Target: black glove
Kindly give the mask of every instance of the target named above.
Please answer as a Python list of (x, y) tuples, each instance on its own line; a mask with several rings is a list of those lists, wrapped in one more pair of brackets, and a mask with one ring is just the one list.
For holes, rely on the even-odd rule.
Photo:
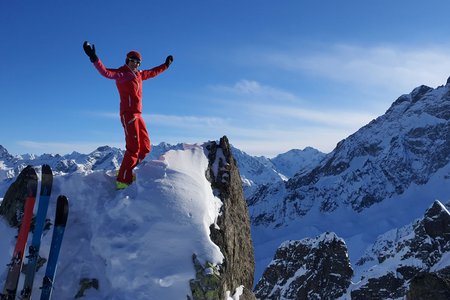
[(87, 41), (86, 40), (83, 44), (83, 48), (87, 56), (89, 57), (91, 62), (95, 63), (98, 59), (98, 58), (95, 52), (95, 45), (92, 44), (92, 45)]
[(174, 56), (171, 55), (167, 56), (167, 57), (165, 61), (165, 64), (168, 68), (170, 65), (173, 61), (173, 57)]

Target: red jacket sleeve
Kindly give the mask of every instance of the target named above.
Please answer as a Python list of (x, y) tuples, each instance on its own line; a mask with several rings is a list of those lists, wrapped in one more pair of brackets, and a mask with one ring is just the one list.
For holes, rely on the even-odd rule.
[(165, 71), (168, 67), (163, 63), (161, 65), (148, 70), (142, 70), (141, 72), (142, 80), (145, 80), (156, 76)]
[(128, 80), (134, 78), (134, 75), (130, 72), (123, 72), (116, 69), (107, 69), (103, 64), (99, 58), (94, 64), (94, 65), (100, 74), (105, 77), (109, 79), (122, 80)]

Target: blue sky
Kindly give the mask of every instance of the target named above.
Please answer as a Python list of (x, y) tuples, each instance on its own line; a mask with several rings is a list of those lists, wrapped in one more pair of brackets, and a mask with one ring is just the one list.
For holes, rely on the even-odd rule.
[(444, 84), (450, 73), (450, 1), (406, 1), (402, 0), (352, 1), (249, 0), (235, 1), (111, 1), (22, 1), (0, 2), (0, 22), (2, 69), (0, 73), (1, 108), (0, 119), (0, 143), (12, 154), (90, 152), (102, 144), (124, 148), (124, 134), (118, 117), (119, 99), (114, 82), (100, 76), (82, 50), (83, 41), (88, 40), (96, 45), (97, 53), (107, 67), (121, 67), (128, 50), (136, 49), (143, 54), (142, 68), (150, 68), (163, 63), (167, 55), (172, 54), (175, 59), (169, 70), (159, 76), (144, 83), (143, 98), (143, 113), (153, 143), (200, 143), (227, 135), (233, 145), (252, 155), (272, 156), (295, 148), (314, 147), (324, 152), (332, 151), (337, 143), (386, 111), (395, 99), (422, 84), (434, 87)]

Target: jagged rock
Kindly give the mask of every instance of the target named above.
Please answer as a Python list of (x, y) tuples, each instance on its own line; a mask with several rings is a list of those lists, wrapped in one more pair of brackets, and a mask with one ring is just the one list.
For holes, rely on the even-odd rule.
[[(423, 295), (422, 287), (434, 284), (442, 286), (443, 282), (439, 274), (430, 273), (430, 271), (438, 269), (449, 264), (446, 258), (450, 253), (450, 213), (439, 201), (435, 201), (425, 213), (423, 217), (412, 224), (399, 229), (394, 229), (379, 237), (377, 241), (361, 260), (356, 264), (360, 265), (369, 264), (377, 264), (364, 272), (360, 282), (351, 287), (351, 298), (355, 300), (398, 298), (405, 296), (408, 290), (409, 281), (411, 283), (411, 295), (412, 299), (439, 299), (437, 298), (422, 298), (416, 295)], [(445, 289), (441, 288), (443, 293), (449, 292)]]
[(390, 272), (384, 275), (377, 278), (369, 278), (366, 284), (358, 289), (351, 292), (351, 300), (362, 300), (371, 299), (375, 300), (390, 299), (396, 299), (402, 297), (405, 293), (404, 280), (396, 275), (394, 272)]
[(220, 267), (220, 271), (221, 283), (219, 287), (218, 294), (224, 296), (228, 290), (232, 295), (239, 286), (244, 286), (243, 294), (239, 298), (245, 300), (256, 299), (252, 291), (254, 276), (254, 261), (253, 246), (250, 231), (250, 221), (247, 206), (243, 194), (241, 178), (239, 172), (236, 162), (232, 154), (230, 145), (226, 136), (221, 138), (219, 143), (215, 142), (210, 142), (206, 146), (209, 165), (206, 176), (210, 182), (214, 192), (221, 200), (223, 204), (221, 208), (220, 216), (217, 221), (218, 229), (213, 224), (210, 228), (212, 241), (219, 246), (224, 256), (224, 262)]
[(410, 288), (406, 296), (406, 300), (423, 300), (427, 299), (440, 300), (446, 300), (450, 299), (450, 268), (447, 268), (438, 272), (428, 273), (422, 273), (417, 275), (411, 280), (410, 284)]
[(343, 295), (350, 284), (353, 271), (351, 267), (347, 252), (347, 248), (343, 240), (339, 238), (333, 233), (325, 233), (315, 238), (309, 238), (298, 241), (288, 241), (283, 243), (278, 249), (273, 260), (266, 269), (261, 279), (256, 286), (255, 293), (258, 299), (272, 300), (279, 299), (336, 299)]
[(99, 289), (99, 283), (98, 279), (94, 278), (82, 278), (79, 283), (80, 287), (79, 291), (77, 293), (74, 298), (76, 299), (81, 298), (85, 296), (84, 294), (86, 290), (93, 288), (97, 290)]
[[(44, 266), (47, 261), (47, 259), (40, 256), (38, 256), (36, 269), (36, 273), (42, 266)], [(21, 273), (26, 274), (27, 269), (29, 266), (29, 264), (28, 263), (24, 263), (22, 268)]]
[(6, 219), (10, 226), (14, 227), (18, 227), (21, 221), (23, 215), (24, 207), (24, 203), (27, 196), (27, 185), (28, 179), (31, 175), (29, 171), (32, 167), (30, 166), (25, 167), (18, 176), (15, 182), (12, 183), (8, 189), (0, 206), (0, 214)]
[[(221, 299), (220, 294), (221, 276), (218, 267), (208, 262), (204, 266), (200, 263), (195, 254), (193, 256), (193, 261), (196, 272), (196, 278), (190, 281), (190, 287), (192, 292), (192, 296), (194, 300), (212, 300)], [(187, 299), (190, 299), (189, 295)]]
[(446, 208), (439, 202), (435, 201), (433, 204), (426, 212), (423, 219), (423, 225), (425, 233), (434, 239), (438, 239), (441, 237), (447, 237), (447, 239), (450, 234), (450, 216)]

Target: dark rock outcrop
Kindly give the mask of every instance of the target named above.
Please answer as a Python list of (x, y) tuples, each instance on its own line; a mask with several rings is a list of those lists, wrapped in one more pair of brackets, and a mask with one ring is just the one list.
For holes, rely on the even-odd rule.
[(224, 296), (228, 290), (233, 295), (238, 287), (244, 286), (243, 293), (239, 298), (245, 300), (256, 299), (252, 291), (254, 276), (254, 261), (253, 246), (250, 231), (250, 221), (246, 202), (243, 195), (242, 184), (237, 164), (232, 154), (230, 145), (225, 135), (219, 142), (210, 142), (206, 144), (207, 154), (209, 161), (209, 167), (206, 175), (212, 186), (214, 193), (223, 203), (217, 223), (218, 229), (213, 224), (210, 228), (212, 241), (219, 246), (225, 258), (223, 263), (220, 267), (221, 284), (219, 288), (219, 294)]
[(278, 249), (273, 260), (264, 272), (263, 276), (255, 288), (255, 293), (258, 299), (336, 299), (343, 295), (346, 291), (351, 282), (353, 271), (351, 267), (347, 252), (347, 248), (343, 240), (339, 238), (333, 233), (325, 233), (313, 239), (309, 238), (298, 241), (288, 241), (282, 244)]
[(450, 269), (448, 266), (447, 268), (438, 272), (428, 273), (422, 273), (414, 277), (411, 281), (409, 290), (406, 296), (406, 300), (422, 300), (426, 299), (441, 300), (446, 300), (450, 299)]
[(11, 185), (8, 189), (0, 206), (0, 213), (7, 221), (10, 226), (14, 227), (18, 227), (21, 221), (24, 209), (24, 203), (28, 193), (27, 186), (28, 180), (30, 176), (36, 176), (36, 173), (30, 172), (31, 166), (27, 166), (26, 168), (21, 171), (16, 180)]

